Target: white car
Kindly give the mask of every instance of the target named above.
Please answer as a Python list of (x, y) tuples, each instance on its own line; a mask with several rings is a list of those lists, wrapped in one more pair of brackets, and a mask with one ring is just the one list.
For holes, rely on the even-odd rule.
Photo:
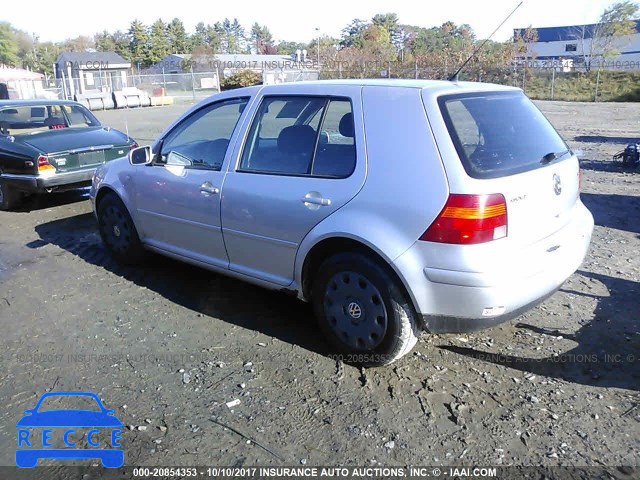
[(548, 121), (519, 89), (486, 84), (437, 81), (340, 80), (260, 86), (224, 92), (199, 103), (166, 129), (152, 147), (141, 148), (98, 169), (91, 192), (103, 242), (119, 261), (138, 262), (147, 249), (272, 289), (290, 292), (313, 304), (320, 329), (346, 361), (369, 366), (387, 364), (409, 352), (421, 331), (458, 332), (486, 328), (514, 317), (549, 296), (579, 267), (588, 249), (594, 220), (579, 198), (579, 167), (577, 159)]

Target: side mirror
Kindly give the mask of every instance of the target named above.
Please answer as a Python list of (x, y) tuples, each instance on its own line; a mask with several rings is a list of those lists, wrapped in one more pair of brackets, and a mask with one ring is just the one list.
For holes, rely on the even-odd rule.
[(129, 160), (132, 165), (146, 165), (150, 164), (153, 160), (152, 150), (150, 146), (144, 146), (133, 149), (129, 153)]

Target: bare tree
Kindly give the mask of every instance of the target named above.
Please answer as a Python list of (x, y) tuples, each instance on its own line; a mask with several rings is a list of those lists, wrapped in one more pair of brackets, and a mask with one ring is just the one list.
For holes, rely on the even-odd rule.
[(574, 28), (573, 35), (580, 44), (586, 72), (591, 71), (593, 64), (597, 63), (599, 69), (602, 69), (607, 59), (618, 56), (622, 48), (630, 43), (629, 36), (636, 32), (636, 19), (639, 9), (639, 5), (629, 0), (625, 0), (614, 4), (603, 12), (596, 24), (578, 26)]
[(526, 89), (526, 79), (529, 65), (534, 66), (537, 55), (533, 45), (538, 41), (538, 31), (530, 25), (526, 29), (516, 32), (514, 36), (514, 44), (516, 56), (516, 62), (515, 66), (517, 70), (517, 64), (520, 60), (523, 66), (522, 89)]

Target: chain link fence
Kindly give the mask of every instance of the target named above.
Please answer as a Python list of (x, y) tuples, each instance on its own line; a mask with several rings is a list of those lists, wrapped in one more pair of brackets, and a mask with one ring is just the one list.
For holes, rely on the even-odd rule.
[[(112, 102), (107, 98), (117, 95), (150, 97), (151, 101), (137, 105), (124, 104), (124, 106), (141, 106), (182, 102), (195, 102), (221, 91), (221, 80), (235, 72), (223, 72), (212, 71), (206, 72), (172, 73), (146, 73), (98, 72), (84, 73), (82, 78), (57, 78), (48, 82), (47, 94), (48, 98), (72, 99), (83, 102), (93, 109), (118, 108), (117, 99)], [(319, 71), (293, 70), (285, 70), (269, 71), (259, 71), (264, 85), (319, 79)]]
[[(486, 82), (522, 88), (531, 98), (545, 100), (583, 101), (587, 102), (602, 101), (640, 101), (640, 71), (623, 66), (617, 69), (611, 68), (587, 68), (582, 66), (566, 68), (562, 63), (518, 62), (488, 65), (472, 61), (457, 77), (461, 81)], [(388, 62), (382, 63), (375, 61), (348, 64), (344, 62), (321, 70), (320, 79), (379, 78), (437, 80), (449, 79), (458, 67), (450, 64), (421, 64), (416, 61), (412, 64)]]
[[(489, 64), (473, 61), (459, 74), (459, 80), (494, 83), (522, 88), (531, 98), (545, 100), (586, 101), (640, 101), (640, 71), (622, 67), (618, 69), (592, 68), (588, 70), (585, 66), (572, 66), (543, 62), (518, 61), (502, 64)], [(196, 102), (220, 91), (224, 78), (238, 71), (226, 70), (221, 71), (173, 73), (94, 72), (81, 78), (46, 79), (44, 90), (38, 90), (38, 97), (76, 99), (95, 109)], [(322, 79), (355, 79), (378, 78), (417, 79), (448, 79), (458, 66), (445, 63), (431, 64), (370, 61), (372, 62), (324, 62), (319, 69), (296, 69), (259, 70), (264, 85)], [(137, 97), (137, 100), (126, 99), (108, 100), (122, 94), (126, 97)]]

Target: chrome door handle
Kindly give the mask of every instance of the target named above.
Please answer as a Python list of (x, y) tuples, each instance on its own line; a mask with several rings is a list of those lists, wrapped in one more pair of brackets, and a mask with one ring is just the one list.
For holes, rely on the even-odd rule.
[(331, 201), (330, 199), (320, 198), (316, 198), (310, 197), (312, 198), (304, 198), (303, 201), (305, 203), (323, 206), (329, 206), (331, 205)]
[(310, 192), (301, 200), (307, 206), (313, 205), (322, 206), (331, 206), (331, 199), (323, 198), (320, 193), (316, 192)]
[(212, 195), (215, 195), (219, 193), (219, 188), (215, 187), (209, 182), (204, 182), (200, 187), (200, 193), (206, 196)]

